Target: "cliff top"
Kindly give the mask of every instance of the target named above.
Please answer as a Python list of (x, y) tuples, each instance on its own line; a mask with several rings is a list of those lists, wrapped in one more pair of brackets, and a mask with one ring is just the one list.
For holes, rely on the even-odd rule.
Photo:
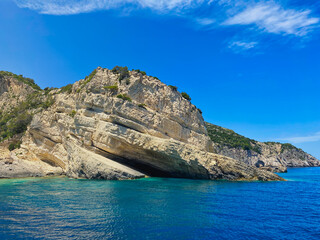
[(17, 80), (22, 83), (26, 84), (36, 90), (41, 90), (41, 88), (35, 83), (33, 79), (29, 78), (23, 77), (23, 75), (18, 75), (11, 72), (5, 71), (0, 71), (0, 79), (5, 77), (12, 78), (16, 79)]
[(225, 128), (206, 122), (206, 126), (208, 131), (208, 134), (211, 139), (214, 143), (220, 144), (233, 148), (240, 148), (246, 150), (251, 150), (258, 153), (261, 153), (260, 146), (261, 144), (265, 144), (269, 146), (277, 145), (281, 145), (281, 151), (290, 150), (303, 151), (302, 149), (298, 148), (293, 145), (289, 143), (271, 142), (260, 142), (243, 136), (237, 133), (232, 130)]

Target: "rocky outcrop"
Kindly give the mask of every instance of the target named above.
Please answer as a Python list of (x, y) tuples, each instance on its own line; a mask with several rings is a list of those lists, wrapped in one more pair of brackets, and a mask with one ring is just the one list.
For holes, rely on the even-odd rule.
[(149, 176), (175, 177), (201, 179), (254, 180), (282, 180), (279, 176), (267, 171), (260, 170), (235, 159), (213, 153), (213, 147), (200, 111), (180, 94), (177, 90), (164, 84), (156, 78), (147, 76), (139, 71), (128, 71), (122, 67), (111, 70), (99, 68), (84, 79), (60, 89), (55, 89), (41, 94), (53, 99), (54, 104), (46, 107), (39, 105), (41, 108), (33, 113), (32, 121), (22, 139), (21, 148), (12, 151), (0, 160), (0, 177), (11, 177), (57, 175), (64, 174), (70, 177), (96, 179), (131, 179)]
[[(56, 174), (64, 174), (70, 177), (96, 179), (131, 179), (149, 176), (178, 177), (200, 179), (255, 180), (281, 180), (281, 178), (271, 172), (260, 170), (234, 159), (213, 153), (212, 143), (209, 137), (200, 111), (180, 94), (176, 89), (170, 87), (153, 77), (147, 76), (138, 71), (127, 71), (121, 67), (113, 70), (98, 68), (86, 78), (62, 89), (53, 90), (48, 93), (54, 100), (54, 105), (35, 114), (31, 123), (22, 140), (21, 148), (11, 152), (17, 156), (16, 161), (29, 161), (53, 168)], [(52, 174), (53, 170), (42, 166), (41, 174)]]
[(36, 91), (34, 88), (27, 84), (21, 81), (19, 81), (18, 75), (15, 75), (11, 73), (7, 72), (0, 71), (0, 108), (2, 112), (8, 111), (13, 108), (17, 106), (20, 102), (26, 101), (28, 95), (31, 94)]
[(8, 178), (31, 177), (41, 177), (54, 175), (55, 176), (64, 174), (62, 168), (56, 167), (46, 163), (46, 162), (34, 160), (30, 159), (26, 160), (19, 157), (20, 151), (11, 152), (6, 148), (0, 146), (0, 178)]
[(320, 161), (314, 157), (300, 149), (290, 144), (285, 144), (274, 142), (260, 142), (242, 136), (229, 129), (223, 128), (206, 122), (206, 124), (209, 134), (213, 142), (213, 148), (215, 153), (230, 157), (238, 160), (247, 164), (271, 171), (280, 172), (286, 172), (288, 167), (316, 167), (320, 166)]

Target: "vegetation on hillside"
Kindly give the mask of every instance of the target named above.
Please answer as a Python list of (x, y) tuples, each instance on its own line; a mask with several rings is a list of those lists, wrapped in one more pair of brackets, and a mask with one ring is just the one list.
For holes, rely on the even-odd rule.
[(177, 91), (178, 89), (178, 87), (172, 85), (168, 85), (172, 90)]
[(68, 115), (71, 116), (73, 119), (77, 113), (75, 110), (71, 110), (73, 111)]
[(104, 86), (104, 90), (105, 89), (113, 91), (117, 91), (118, 90), (118, 86), (116, 85), (111, 85), (109, 86)]
[(141, 73), (144, 77), (146, 74), (146, 72), (144, 71), (142, 71), (138, 69), (134, 70), (136, 69), (132, 69), (132, 71), (136, 71), (137, 73)]
[(85, 80), (81, 85), (85, 86), (86, 85), (90, 82), (95, 75), (97, 71), (96, 69), (92, 71), (89, 76), (86, 76), (84, 80)]
[(21, 140), (20, 140), (10, 143), (8, 148), (10, 151), (14, 151), (12, 150), (16, 149), (20, 148), (21, 142), (22, 144)]
[(294, 150), (302, 151), (302, 149), (300, 149), (291, 144), (287, 143), (283, 144), (281, 144), (281, 153), (282, 153), (286, 150), (290, 151), (291, 150), (296, 149)]
[(238, 134), (231, 130), (214, 125), (215, 124), (206, 123), (207, 131), (208, 129), (208, 134), (212, 141), (221, 145), (233, 148), (238, 148), (246, 150), (251, 150), (258, 153), (261, 153), (260, 147), (256, 145), (256, 141), (245, 137)]
[(9, 111), (4, 112), (0, 111), (0, 142), (9, 139), (18, 134), (24, 133), (27, 129), (27, 128), (31, 121), (33, 116), (35, 113), (48, 108), (54, 103), (54, 101), (51, 95), (45, 95), (45, 93), (41, 91), (42, 92), (35, 92), (28, 95), (25, 101), (21, 102), (15, 107)]
[(119, 82), (121, 83), (122, 80), (129, 77), (129, 74), (128, 67), (124, 66), (126, 67), (115, 66), (111, 71), (116, 74), (119, 74)]
[[(94, 70), (87, 76), (86, 76), (84, 80), (80, 82), (79, 87), (76, 91), (78, 93), (80, 93), (83, 88), (90, 82), (91, 82), (91, 81), (96, 74), (97, 72), (96, 68), (95, 70)], [(70, 94), (72, 92), (73, 84), (69, 84), (66, 86), (61, 88), (61, 91), (62, 92), (66, 92)], [(66, 90), (62, 90), (64, 88), (66, 88)]]
[(146, 109), (146, 104), (138, 104), (138, 107)]
[(37, 90), (41, 90), (41, 88), (36, 84), (35, 84), (34, 80), (30, 78), (26, 78), (21, 75), (17, 75), (13, 73), (6, 71), (0, 71), (0, 77), (3, 76), (12, 77), (19, 81), (24, 83), (32, 87), (33, 89)]
[[(261, 150), (256, 141), (238, 134), (231, 130), (212, 124), (205, 122), (208, 132), (209, 136), (213, 142), (221, 145), (233, 148), (240, 148), (246, 150), (251, 150), (258, 153), (261, 153)], [(270, 142), (262, 142), (265, 144), (270, 146), (278, 144), (281, 144), (281, 154), (285, 151), (296, 150), (300, 152), (303, 152), (303, 150), (298, 148), (293, 145), (288, 143)]]
[(117, 95), (117, 98), (119, 98), (123, 100), (131, 102), (133, 100), (126, 94), (121, 94)]
[(191, 97), (186, 93), (185, 92), (181, 92), (182, 97), (189, 101), (191, 101)]
[(71, 84), (69, 84), (60, 88), (60, 92), (58, 93), (66, 93), (70, 94), (72, 91), (72, 89), (73, 85)]

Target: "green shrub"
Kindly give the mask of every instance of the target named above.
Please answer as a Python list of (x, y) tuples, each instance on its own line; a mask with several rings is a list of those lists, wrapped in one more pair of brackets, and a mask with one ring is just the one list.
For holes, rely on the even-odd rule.
[(138, 108), (139, 107), (146, 109), (146, 104), (138, 104)]
[(105, 89), (116, 91), (118, 90), (118, 86), (116, 85), (113, 85), (109, 86), (104, 86), (104, 90)]
[(144, 77), (146, 74), (146, 72), (144, 71), (138, 70), (140, 69), (134, 70), (133, 68), (133, 71), (137, 71), (135, 72), (142, 74)]
[(63, 87), (61, 87), (61, 89), (59, 93), (66, 93), (70, 94), (72, 91), (72, 89), (73, 85), (71, 84), (69, 84)]
[(68, 115), (71, 116), (73, 118), (74, 118), (77, 112), (75, 110), (71, 110), (73, 111)]
[(22, 142), (20, 141), (16, 141), (18, 142), (12, 143), (8, 146), (9, 151), (13, 151), (13, 150), (21, 148), (20, 147)]
[(92, 71), (88, 77), (87, 75), (82, 83), (81, 82), (82, 87), (83, 87), (89, 83), (95, 75), (97, 71), (96, 69)]
[(183, 98), (188, 99), (186, 100), (191, 101), (191, 98), (187, 93), (183, 92), (181, 94)]
[(41, 105), (43, 109), (47, 109), (53, 105), (54, 103), (54, 99), (50, 96), (41, 104), (43, 105)]
[(116, 74), (120, 74), (119, 77), (119, 82), (121, 83), (122, 80), (129, 77), (129, 72), (127, 67), (125, 66), (126, 67), (115, 66), (111, 71)]
[(178, 90), (178, 87), (171, 85), (168, 86), (173, 90), (176, 91)]
[(131, 102), (132, 101), (130, 97), (126, 94), (121, 94), (117, 95), (117, 98), (119, 98), (125, 101), (127, 101)]
[(19, 134), (25, 132), (32, 119), (32, 115), (27, 113), (23, 113), (16, 115), (15, 118), (11, 119), (12, 120), (8, 122), (7, 127), (7, 132), (8, 137), (12, 137), (17, 134)]
[(43, 94), (47, 95), (55, 88), (51, 88), (47, 87), (45, 88), (44, 89), (45, 93)]
[(8, 151), (13, 151), (15, 149), (15, 145), (12, 143), (11, 143), (8, 148), (10, 150)]
[(129, 85), (130, 83), (130, 79), (126, 79), (126, 85)]
[(201, 109), (198, 108), (199, 113), (202, 114), (202, 113)]

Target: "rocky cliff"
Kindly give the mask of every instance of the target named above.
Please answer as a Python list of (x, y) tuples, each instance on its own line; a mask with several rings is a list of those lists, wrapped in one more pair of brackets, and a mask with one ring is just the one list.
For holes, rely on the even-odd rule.
[[(213, 153), (213, 147), (200, 111), (179, 93), (175, 88), (167, 86), (156, 78), (146, 75), (140, 71), (129, 71), (125, 68), (117, 67), (112, 70), (98, 68), (84, 79), (60, 89), (50, 89), (42, 90), (32, 87), (26, 90), (26, 99), (13, 107), (3, 112), (1, 116), (3, 129), (2, 144), (20, 134), (24, 134), (20, 143), (10, 147), (10, 151), (2, 149), (0, 156), (0, 177), (40, 176), (64, 174), (70, 177), (100, 179), (129, 179), (150, 176), (178, 177), (202, 179), (253, 180), (282, 180), (278, 176), (270, 172), (258, 169), (243, 162), (224, 156)], [(13, 125), (20, 125), (14, 118), (19, 118), (21, 110), (30, 117), (27, 130), (21, 129), (12, 134)], [(29, 83), (15, 75), (11, 76), (7, 75), (1, 78), (8, 82), (17, 80), (25, 86)], [(4, 89), (1, 95), (6, 94), (8, 90)], [(7, 119), (10, 115), (13, 120)]]
[(230, 157), (238, 160), (250, 165), (276, 172), (285, 172), (288, 167), (307, 167), (320, 166), (320, 161), (314, 157), (300, 149), (290, 144), (283, 144), (275, 142), (261, 142), (250, 139), (240, 135), (231, 130), (208, 123), (205, 123), (210, 137), (213, 142), (213, 148), (215, 153)]
[(27, 100), (27, 97), (38, 90), (42, 90), (32, 81), (34, 80), (26, 78), (9, 72), (0, 71), (0, 106), (1, 112), (9, 112), (12, 108), (16, 107), (21, 103)]

